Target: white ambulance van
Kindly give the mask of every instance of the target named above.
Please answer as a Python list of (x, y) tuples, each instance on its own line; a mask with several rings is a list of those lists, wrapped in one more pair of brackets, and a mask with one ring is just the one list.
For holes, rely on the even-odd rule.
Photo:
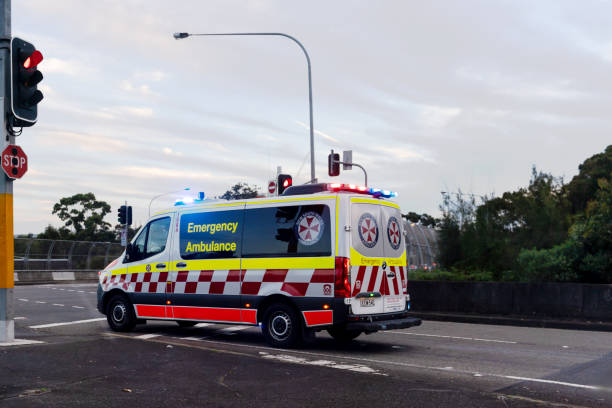
[(338, 341), (349, 341), (361, 334), (420, 325), (421, 320), (406, 315), (411, 305), (407, 289), (406, 247), (399, 206), (386, 199), (394, 193), (359, 186), (340, 184), (314, 184), (291, 187), (278, 197), (231, 201), (204, 201), (190, 205), (182, 205), (154, 215), (129, 244), (124, 254), (101, 271), (98, 292), (98, 310), (105, 315), (112, 330), (129, 331), (138, 323), (148, 320), (172, 320), (185, 327), (201, 322), (259, 325), (267, 341), (275, 347), (291, 347), (320, 330), (326, 330)]

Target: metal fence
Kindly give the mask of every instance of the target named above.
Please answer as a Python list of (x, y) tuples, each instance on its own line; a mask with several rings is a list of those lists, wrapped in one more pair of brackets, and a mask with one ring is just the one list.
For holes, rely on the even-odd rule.
[(438, 232), (433, 228), (424, 226), (419, 223), (414, 223), (404, 220), (404, 229), (406, 238), (407, 260), (408, 267), (411, 269), (435, 269), (438, 265), (437, 261), (438, 249)]
[[(14, 268), (15, 272), (26, 271), (96, 271), (102, 269), (122, 253), (123, 248), (119, 243), (80, 241), (54, 240), (30, 238), (15, 238)], [(438, 251), (437, 240), (437, 231), (433, 228), (422, 226), (421, 224), (404, 221), (405, 238), (407, 253), (407, 262), (410, 269), (431, 269), (437, 266), (436, 259)]]
[(15, 272), (26, 271), (96, 271), (102, 269), (122, 253), (123, 248), (119, 243), (101, 242), (56, 240), (27, 238), (15, 238), (14, 263)]

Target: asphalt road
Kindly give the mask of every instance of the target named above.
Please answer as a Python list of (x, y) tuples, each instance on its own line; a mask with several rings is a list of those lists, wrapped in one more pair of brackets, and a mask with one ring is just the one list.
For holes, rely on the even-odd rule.
[(425, 321), (421, 327), (397, 331), (363, 335), (349, 345), (339, 346), (324, 332), (318, 333), (315, 341), (299, 350), (281, 350), (268, 347), (256, 327), (206, 324), (183, 330), (172, 322), (157, 322), (138, 326), (133, 333), (119, 334), (110, 331), (103, 316), (95, 309), (95, 285), (45, 285), (15, 287), (16, 338), (41, 342), (0, 348), (0, 406), (116, 406), (120, 404), (147, 407), (166, 405), (189, 406), (401, 406), (437, 407), (478, 406), (612, 406), (612, 333)]

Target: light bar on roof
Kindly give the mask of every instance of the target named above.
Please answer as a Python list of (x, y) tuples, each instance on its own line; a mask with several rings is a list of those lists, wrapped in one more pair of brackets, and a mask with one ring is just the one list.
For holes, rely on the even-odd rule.
[(375, 197), (379, 197), (388, 198), (397, 197), (399, 193), (388, 190), (384, 190), (376, 188), (369, 188), (365, 186), (351, 184), (331, 183), (327, 185), (329, 191), (343, 191), (352, 192), (371, 195)]

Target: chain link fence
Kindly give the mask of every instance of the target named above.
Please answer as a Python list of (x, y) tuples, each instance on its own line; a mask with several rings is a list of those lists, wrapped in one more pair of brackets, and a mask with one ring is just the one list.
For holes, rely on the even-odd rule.
[(102, 269), (122, 253), (123, 248), (120, 244), (107, 242), (75, 241), (26, 238), (15, 238), (14, 257), (14, 266), (15, 272), (54, 271), (97, 271)]
[(410, 269), (434, 269), (438, 267), (437, 259), (438, 253), (438, 231), (431, 227), (424, 226), (419, 223), (414, 223), (404, 220), (404, 231), (406, 239), (407, 259), (407, 264)]

